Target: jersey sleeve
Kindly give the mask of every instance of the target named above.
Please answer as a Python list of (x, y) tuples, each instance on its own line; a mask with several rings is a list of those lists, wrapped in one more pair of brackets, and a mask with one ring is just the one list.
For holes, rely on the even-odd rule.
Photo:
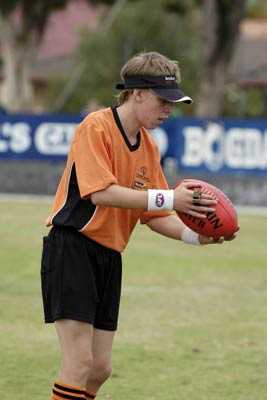
[(78, 184), (81, 197), (85, 198), (97, 191), (106, 189), (109, 185), (117, 183), (117, 180), (112, 171), (112, 163), (110, 146), (103, 128), (97, 126), (93, 123), (88, 123), (85, 125), (81, 125), (78, 129), (73, 144), (73, 156), (75, 164)]
[[(169, 189), (168, 184), (165, 177), (160, 164), (160, 161), (158, 161), (158, 168), (155, 168), (155, 175), (153, 178), (152, 186), (153, 185), (152, 189)], [(173, 211), (145, 211), (140, 215), (140, 220), (141, 224), (146, 224), (150, 219), (160, 217), (165, 217), (173, 214)]]

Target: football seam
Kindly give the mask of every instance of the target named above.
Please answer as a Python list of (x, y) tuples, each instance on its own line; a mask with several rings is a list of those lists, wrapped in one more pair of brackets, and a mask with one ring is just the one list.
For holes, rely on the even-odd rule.
[[(233, 224), (233, 226), (236, 225), (234, 226), (238, 227), (237, 218), (237, 213), (234, 207), (235, 206), (231, 206), (235, 214), (236, 223)], [(231, 217), (230, 213), (228, 211), (225, 207), (223, 203), (220, 202), (221, 207), (222, 207), (229, 217)]]
[[(238, 222), (237, 213), (235, 208), (231, 201), (224, 192), (221, 191), (221, 189), (215, 187), (216, 190), (214, 194), (216, 195), (216, 191), (219, 191), (219, 193), (224, 200), (226, 200), (229, 205), (233, 211), (235, 218), (236, 221), (232, 224), (234, 229), (235, 226), (237, 229), (238, 225)], [(232, 218), (232, 217), (228, 210), (225, 206), (223, 202), (218, 199), (219, 201), (220, 206), (222, 207), (224, 211), (228, 216), (228, 217)], [(217, 198), (220, 196), (216, 196)]]

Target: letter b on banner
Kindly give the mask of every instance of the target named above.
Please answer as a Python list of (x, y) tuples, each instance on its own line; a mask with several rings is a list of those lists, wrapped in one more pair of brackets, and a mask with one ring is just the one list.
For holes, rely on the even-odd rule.
[(209, 171), (217, 171), (223, 166), (224, 160), (224, 133), (222, 128), (219, 124), (213, 123), (209, 123), (206, 130), (205, 130), (200, 127), (187, 127), (183, 129), (184, 139), (184, 153), (181, 160), (184, 167), (199, 167), (203, 164)]

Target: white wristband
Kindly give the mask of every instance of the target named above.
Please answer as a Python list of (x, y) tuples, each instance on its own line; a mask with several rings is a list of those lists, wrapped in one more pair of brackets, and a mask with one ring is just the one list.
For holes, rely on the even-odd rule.
[(161, 210), (173, 210), (174, 198), (174, 190), (160, 190), (149, 189), (148, 192), (148, 205), (147, 209), (150, 211)]
[(181, 240), (185, 243), (193, 245), (200, 245), (199, 236), (198, 234), (193, 231), (189, 228), (187, 227), (185, 227), (182, 232), (181, 235)]

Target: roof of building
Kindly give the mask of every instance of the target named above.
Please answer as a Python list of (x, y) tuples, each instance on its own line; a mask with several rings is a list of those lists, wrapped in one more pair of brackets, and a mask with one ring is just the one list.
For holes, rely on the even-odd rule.
[(44, 79), (50, 76), (67, 73), (71, 71), (74, 66), (74, 56), (80, 42), (82, 30), (85, 29), (94, 30), (97, 25), (97, 19), (99, 12), (95, 7), (91, 6), (84, 0), (71, 0), (65, 9), (54, 12), (50, 17), (40, 46), (38, 52), (36, 63), (33, 66), (33, 75), (35, 78)]
[(86, 28), (93, 29), (97, 24), (97, 17), (98, 13), (95, 7), (90, 6), (83, 0), (70, 1), (66, 8), (55, 12), (50, 16), (42, 42), (38, 52), (38, 60), (45, 60), (57, 57), (60, 57), (72, 54), (76, 50), (78, 45), (79, 45), (82, 28)]

